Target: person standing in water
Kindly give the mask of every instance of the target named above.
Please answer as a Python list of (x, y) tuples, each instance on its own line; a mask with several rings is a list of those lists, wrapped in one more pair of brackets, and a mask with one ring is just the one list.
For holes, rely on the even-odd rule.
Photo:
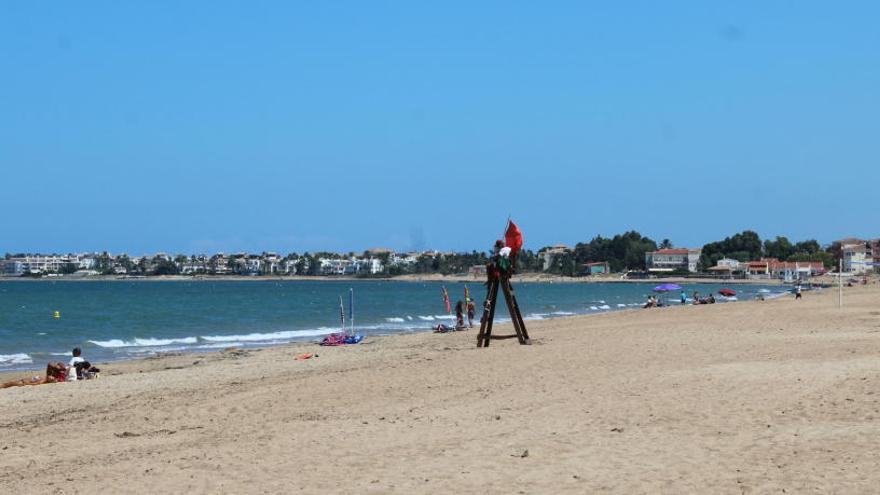
[(686, 305), (687, 303), (687, 296), (686, 292), (682, 289), (680, 293), (680, 300), (682, 305)]

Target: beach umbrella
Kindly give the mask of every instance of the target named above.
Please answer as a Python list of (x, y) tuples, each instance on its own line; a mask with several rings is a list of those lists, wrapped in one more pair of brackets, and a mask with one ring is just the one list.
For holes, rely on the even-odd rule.
[(737, 292), (731, 289), (727, 288), (723, 288), (718, 291), (719, 294), (729, 297), (736, 296)]
[[(653, 289), (655, 292), (666, 293), (673, 291), (681, 290), (683, 288), (676, 284), (670, 283), (666, 283), (655, 287)], [(669, 306), (668, 298), (664, 297), (664, 306)]]

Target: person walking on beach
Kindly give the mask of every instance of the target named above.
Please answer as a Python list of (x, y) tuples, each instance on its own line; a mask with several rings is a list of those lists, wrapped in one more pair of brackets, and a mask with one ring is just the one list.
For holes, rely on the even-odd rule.
[(464, 328), (464, 318), (463, 314), (464, 312), (463, 306), (464, 306), (462, 301), (458, 300), (455, 306), (456, 318), (456, 322), (455, 329), (460, 330)]
[(800, 285), (797, 285), (795, 289), (795, 299), (797, 300), (802, 299), (802, 290)]
[(471, 328), (473, 327), (473, 321), (475, 317), (475, 305), (473, 299), (468, 299), (467, 305), (467, 309), (468, 327)]

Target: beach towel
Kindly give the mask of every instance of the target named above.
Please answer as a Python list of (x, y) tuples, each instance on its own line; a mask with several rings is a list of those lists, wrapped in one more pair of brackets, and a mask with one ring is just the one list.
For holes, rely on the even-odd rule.
[(320, 345), (325, 346), (337, 346), (344, 345), (346, 337), (344, 333), (335, 333), (329, 335), (323, 339)]
[(314, 354), (310, 353), (304, 353), (306, 354), (301, 354), (296, 356), (294, 359), (297, 360), (306, 360), (311, 358), (315, 356)]
[(357, 334), (358, 335), (348, 336), (344, 338), (344, 344), (349, 345), (356, 344), (360, 343), (363, 339), (363, 335)]

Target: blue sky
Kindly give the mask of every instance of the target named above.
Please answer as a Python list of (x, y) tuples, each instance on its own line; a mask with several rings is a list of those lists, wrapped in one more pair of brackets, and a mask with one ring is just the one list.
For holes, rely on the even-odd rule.
[(699, 245), (750, 228), (765, 236), (785, 235), (794, 240), (880, 235), (876, 213), (878, 118), (880, 114), (880, 5), (875, 2), (573, 2), (229, 2), (11, 2), (0, 2), (0, 207), (3, 211), (0, 251), (107, 251), (154, 252), (361, 250), (379, 245), (393, 248), (488, 249), (510, 213), (524, 230), (527, 249), (632, 230), (682, 246)]

